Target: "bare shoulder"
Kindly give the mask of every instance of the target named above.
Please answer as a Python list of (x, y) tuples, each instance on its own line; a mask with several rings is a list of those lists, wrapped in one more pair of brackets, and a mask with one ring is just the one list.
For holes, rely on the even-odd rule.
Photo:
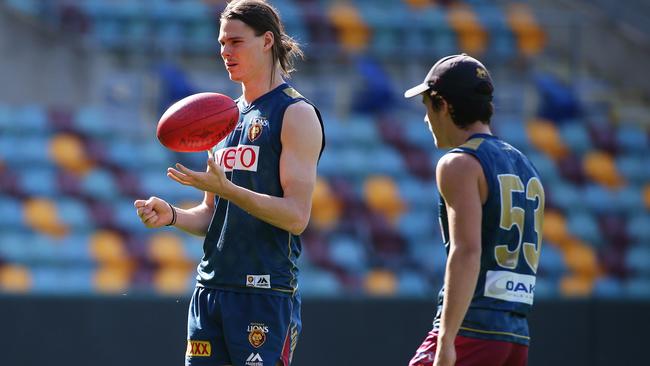
[(477, 159), (470, 155), (465, 153), (451, 153), (443, 156), (438, 162), (436, 169), (436, 174), (439, 190), (444, 194), (452, 189), (469, 184), (474, 185), (482, 174), (482, 168)]
[(449, 154), (445, 154), (438, 162), (436, 169), (437, 173), (441, 173), (446, 175), (463, 174), (463, 173), (468, 174), (474, 172), (479, 172), (483, 170), (478, 160), (469, 154), (465, 153), (451, 153)]
[(283, 127), (282, 136), (298, 136), (301, 138), (312, 138), (319, 141), (322, 137), (322, 133), (320, 123), (316, 111), (312, 105), (304, 101), (300, 101), (291, 105), (286, 109), (283, 120)]
[[(309, 121), (314, 122), (318, 124), (318, 117), (316, 111), (312, 105), (304, 101), (299, 101), (287, 107), (284, 117), (284, 122), (294, 123), (294, 121), (302, 122), (300, 121)], [(307, 124), (313, 124), (312, 122)]]

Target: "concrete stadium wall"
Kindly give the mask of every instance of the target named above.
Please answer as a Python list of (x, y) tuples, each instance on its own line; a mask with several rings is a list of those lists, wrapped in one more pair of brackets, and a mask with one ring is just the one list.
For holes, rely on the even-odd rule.
[[(64, 366), (169, 365), (182, 365), (185, 347), (186, 311), (188, 299), (115, 297), (56, 297), (4, 296), (0, 299), (0, 365), (15, 366), (60, 365)], [(432, 301), (416, 300), (345, 299), (308, 299), (303, 302), (303, 328), (294, 359), (294, 366), (371, 365), (381, 366), (406, 365), (430, 327), (434, 307)], [(530, 319), (533, 341), (530, 351), (530, 366), (562, 365), (584, 366), (617, 365), (648, 365), (645, 350), (646, 337), (644, 327), (650, 324), (650, 302), (596, 301), (553, 301), (537, 303)]]

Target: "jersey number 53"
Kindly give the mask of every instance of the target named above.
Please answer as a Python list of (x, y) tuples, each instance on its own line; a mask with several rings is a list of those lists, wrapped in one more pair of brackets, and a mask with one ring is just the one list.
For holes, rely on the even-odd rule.
[[(514, 225), (517, 229), (517, 244), (514, 250), (510, 250), (508, 244), (503, 244), (495, 246), (495, 256), (497, 264), (504, 268), (511, 269), (515, 269), (519, 262), (520, 252), (523, 250), (525, 261), (534, 274), (537, 270), (542, 242), (542, 236), (544, 205), (545, 200), (544, 191), (540, 180), (536, 177), (530, 178), (525, 185), (519, 176), (510, 174), (503, 174), (498, 176), (501, 204), (500, 227), (505, 230), (510, 230)], [(525, 193), (526, 200), (537, 201), (537, 206), (534, 210), (533, 219), (533, 228), (536, 235), (536, 243), (524, 242), (524, 235), (525, 225), (530, 223), (525, 222), (525, 212), (524, 208), (514, 205), (513, 193)]]

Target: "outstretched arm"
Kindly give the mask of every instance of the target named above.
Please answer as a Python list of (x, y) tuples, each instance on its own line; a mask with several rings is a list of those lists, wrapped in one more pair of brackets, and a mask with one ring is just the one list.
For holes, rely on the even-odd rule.
[(147, 228), (156, 228), (168, 225), (173, 223), (175, 227), (192, 234), (199, 236), (205, 236), (214, 211), (214, 195), (206, 192), (202, 203), (190, 209), (181, 209), (177, 207), (172, 208), (171, 204), (164, 200), (157, 197), (153, 196), (146, 200), (135, 200), (134, 205), (141, 220)]

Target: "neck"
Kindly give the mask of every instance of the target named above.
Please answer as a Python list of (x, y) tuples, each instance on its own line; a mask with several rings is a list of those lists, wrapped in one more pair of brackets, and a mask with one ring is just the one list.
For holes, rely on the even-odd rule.
[(244, 99), (248, 105), (256, 99), (272, 90), (282, 84), (284, 81), (279, 67), (278, 66), (273, 74), (273, 79), (270, 71), (253, 80), (245, 81), (242, 82), (242, 90)]
[(453, 146), (459, 146), (463, 144), (469, 137), (475, 134), (481, 133), (482, 134), (492, 134), (489, 125), (484, 124), (478, 121), (471, 125), (466, 129), (456, 129), (457, 132), (453, 142)]

